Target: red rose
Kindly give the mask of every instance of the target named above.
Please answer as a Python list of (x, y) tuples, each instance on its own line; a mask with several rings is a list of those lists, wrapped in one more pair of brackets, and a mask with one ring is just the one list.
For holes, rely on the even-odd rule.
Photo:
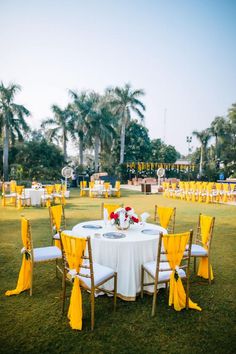
[(139, 219), (133, 216), (130, 218), (132, 219), (134, 223), (138, 223), (139, 221)]
[(133, 208), (129, 207), (126, 207), (125, 209), (127, 212), (131, 210)]
[(114, 217), (114, 212), (111, 212), (110, 217), (112, 220)]
[(119, 214), (118, 213), (114, 213), (113, 217), (115, 220), (119, 218)]

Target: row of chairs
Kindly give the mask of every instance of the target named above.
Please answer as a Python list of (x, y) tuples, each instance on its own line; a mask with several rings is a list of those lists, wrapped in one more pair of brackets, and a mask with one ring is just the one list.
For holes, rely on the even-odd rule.
[(102, 197), (106, 198), (113, 197), (120, 197), (120, 181), (116, 181), (115, 185), (113, 188), (110, 182), (99, 183), (95, 183), (99, 181), (92, 181), (87, 183), (87, 181), (81, 181), (80, 184), (80, 195), (81, 197), (88, 196), (93, 198), (94, 197)]
[[(12, 181), (9, 183), (2, 183), (2, 204), (4, 207), (8, 205), (12, 205), (19, 208), (19, 209), (24, 206), (31, 206), (31, 198), (29, 192), (26, 191), (24, 186), (16, 184), (16, 181)], [(52, 204), (56, 204), (60, 203), (65, 205), (65, 198), (66, 186), (61, 184), (57, 184), (53, 185), (48, 185), (44, 186), (44, 192), (42, 196), (40, 201), (42, 206), (46, 206), (48, 207)]]
[(171, 198), (178, 199), (195, 202), (218, 203), (236, 202), (236, 184), (221, 183), (192, 181), (188, 182), (180, 181), (177, 186), (177, 183), (173, 183), (169, 184), (168, 182), (163, 182), (164, 196)]
[[(91, 317), (91, 328), (93, 331), (94, 325), (94, 317), (95, 295), (97, 291), (104, 291), (103, 285), (108, 281), (114, 279), (114, 286), (113, 290), (108, 292), (114, 296), (114, 310), (116, 307), (117, 285), (117, 275), (114, 269), (97, 264), (93, 262), (90, 237), (75, 237), (68, 231), (62, 231), (66, 226), (65, 214), (63, 205), (58, 205), (49, 208), (50, 221), (53, 238), (57, 244), (47, 247), (33, 248), (30, 221), (23, 217), (21, 221), (22, 241), (24, 246), (22, 264), (17, 286), (15, 290), (6, 292), (6, 295), (17, 294), (25, 290), (30, 289), (30, 295), (32, 295), (33, 274), (33, 267), (35, 263), (56, 260), (57, 267), (63, 275), (63, 281), (62, 308), (64, 312), (66, 293), (66, 282), (71, 281), (73, 288), (72, 288), (69, 312), (70, 324), (73, 329), (82, 329), (82, 303), (80, 286), (90, 291)], [(182, 295), (178, 305), (175, 305), (175, 309), (179, 310), (184, 307), (189, 308), (194, 308), (199, 310), (200, 308), (189, 299), (189, 269), (191, 256), (197, 257), (197, 255), (192, 253), (193, 247), (201, 247), (205, 250), (205, 245), (211, 243), (214, 224), (214, 218), (199, 215), (199, 219), (198, 234), (204, 234), (205, 239), (202, 246), (192, 244), (193, 231), (177, 234), (160, 235), (157, 256), (157, 260), (143, 264), (141, 271), (141, 295), (143, 297), (144, 287), (151, 284), (144, 283), (144, 272), (148, 273), (153, 279), (154, 289), (152, 315), (154, 315), (156, 309), (157, 287), (158, 283), (163, 283), (170, 284), (170, 296), (173, 300), (175, 291)], [(163, 207), (155, 206), (156, 218), (161, 217), (159, 211), (163, 212)], [(173, 220), (176, 211), (174, 207), (172, 214), (168, 213), (168, 218)], [(186, 294), (183, 288), (181, 279), (186, 278)], [(205, 258), (210, 256), (205, 253), (205, 256), (199, 255)], [(204, 224), (207, 220), (207, 231)], [(173, 303), (169, 297), (169, 304)], [(102, 208), (107, 206), (103, 204)], [(163, 217), (159, 218), (163, 221)]]

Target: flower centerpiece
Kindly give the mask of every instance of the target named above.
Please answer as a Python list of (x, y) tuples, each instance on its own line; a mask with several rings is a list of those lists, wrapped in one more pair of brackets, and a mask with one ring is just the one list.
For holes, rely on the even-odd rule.
[(134, 212), (134, 209), (130, 208), (132, 207), (126, 206), (128, 207), (120, 208), (116, 209), (115, 211), (110, 213), (111, 224), (116, 226), (117, 228), (121, 230), (125, 230), (129, 228), (130, 226), (130, 224), (138, 223), (139, 221), (138, 217), (137, 216)]

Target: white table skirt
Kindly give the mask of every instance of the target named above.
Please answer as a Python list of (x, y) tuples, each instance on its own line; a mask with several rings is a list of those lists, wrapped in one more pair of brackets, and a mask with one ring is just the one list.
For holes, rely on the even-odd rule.
[(31, 205), (33, 206), (40, 205), (41, 203), (41, 196), (45, 195), (44, 194), (44, 190), (43, 188), (41, 189), (26, 188), (25, 191), (25, 195), (31, 198)]
[[(118, 277), (117, 292), (119, 297), (125, 300), (132, 301), (136, 300), (136, 295), (141, 291), (141, 265), (149, 261), (156, 259), (159, 236), (159, 232), (168, 233), (165, 229), (157, 225), (147, 223), (143, 226), (136, 224), (131, 225), (129, 229), (125, 231), (119, 231), (125, 234), (126, 238), (116, 239), (108, 239), (102, 236), (105, 232), (118, 231), (114, 226), (108, 224), (106, 227), (103, 220), (84, 222), (75, 226), (69, 233), (74, 236), (91, 236), (91, 241), (93, 257), (93, 261), (113, 269), (117, 272)], [(142, 233), (142, 229), (156, 229), (158, 234), (154, 235), (150, 235)], [(102, 229), (92, 229), (84, 228), (82, 227), (87, 224), (102, 225)], [(113, 290), (113, 280), (106, 283), (105, 289)], [(145, 275), (145, 282), (151, 282), (152, 280), (149, 276)], [(145, 290), (152, 292), (152, 287), (145, 287)], [(94, 234), (99, 234), (99, 236)]]

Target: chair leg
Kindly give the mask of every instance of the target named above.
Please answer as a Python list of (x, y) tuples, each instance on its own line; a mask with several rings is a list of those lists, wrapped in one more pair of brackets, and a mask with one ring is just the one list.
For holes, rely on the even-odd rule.
[(208, 280), (210, 286), (211, 284), (211, 267), (209, 257), (208, 259)]
[(117, 294), (117, 273), (115, 273), (114, 276), (114, 311), (116, 311)]
[(91, 299), (91, 329), (93, 332), (94, 328), (94, 316), (95, 300), (95, 296), (94, 289), (91, 289), (91, 295), (90, 293)]
[(63, 272), (62, 289), (62, 314), (64, 314), (65, 307), (66, 291), (66, 283), (65, 272)]
[(154, 288), (153, 301), (152, 310), (152, 314), (151, 314), (153, 318), (155, 315), (156, 310), (157, 294), (157, 286), (158, 285), (154, 284)]
[(194, 257), (194, 273), (196, 273), (196, 257)]
[(32, 270), (31, 273), (30, 288), (30, 296), (32, 296), (32, 292), (33, 282), (33, 264), (31, 263)]
[(142, 265), (141, 268), (141, 297), (143, 300), (143, 289), (144, 275), (144, 269)]

